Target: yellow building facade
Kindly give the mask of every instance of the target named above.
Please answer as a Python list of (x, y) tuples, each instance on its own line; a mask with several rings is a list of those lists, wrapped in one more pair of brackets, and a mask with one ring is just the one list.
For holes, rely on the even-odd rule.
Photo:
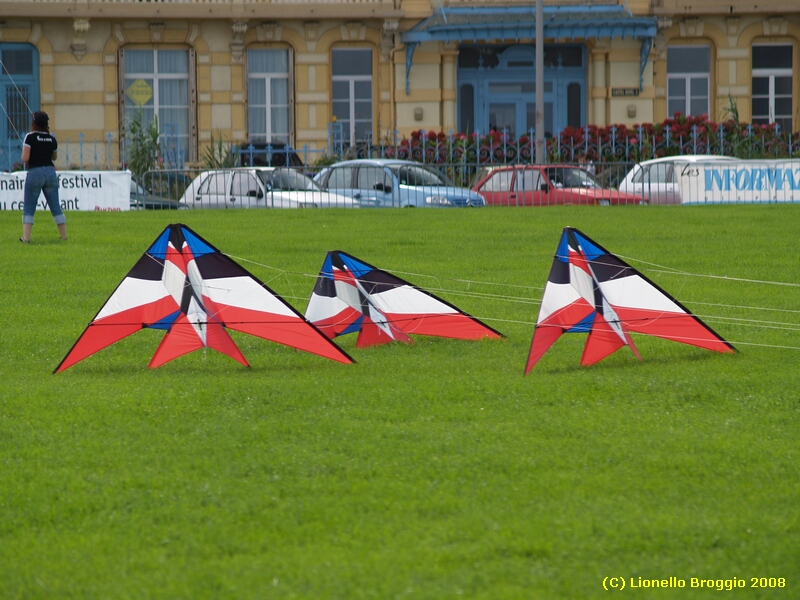
[[(44, 2), (0, 0), (0, 59), (3, 63), (0, 97), (4, 115), (0, 169), (9, 169), (35, 109), (47, 111), (59, 140), (70, 145), (61, 165), (79, 166), (88, 152), (98, 165), (120, 166), (126, 121), (137, 109), (158, 117), (164, 135), (177, 141), (174, 148), (187, 163), (199, 162), (210, 143), (280, 142), (320, 152), (329, 148), (332, 121), (344, 128), (344, 144), (408, 137), (413, 130), (458, 131), (506, 127), (518, 136), (531, 128), (534, 39), (519, 28), (512, 32), (475, 26), (481, 16), (498, 14), (496, 4), (479, 7), (456, 24), (461, 3), (405, 1), (279, 3), (275, 2)], [(703, 111), (714, 120), (723, 120), (734, 101), (741, 120), (766, 119), (798, 128), (800, 8), (775, 5), (775, 13), (737, 3), (654, 1), (632, 3), (619, 22), (636, 17), (652, 21), (646, 40), (615, 34), (614, 23), (571, 30), (572, 37), (546, 38), (551, 134), (566, 126), (634, 124), (664, 120), (676, 106)], [(574, 2), (544, 3), (569, 28)], [(508, 8), (532, 11), (531, 5), (511, 4)]]

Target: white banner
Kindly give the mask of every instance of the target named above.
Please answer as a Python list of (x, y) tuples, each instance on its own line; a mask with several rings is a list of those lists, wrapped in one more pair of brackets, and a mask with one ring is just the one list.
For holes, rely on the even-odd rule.
[(676, 166), (675, 172), (677, 176), (682, 204), (731, 203), (759, 203), (800, 202), (800, 160), (777, 159), (775, 160), (745, 160), (705, 162), (705, 161)]
[[(59, 171), (59, 197), (62, 210), (67, 211), (128, 211), (130, 207), (131, 171)], [(24, 203), (24, 184), (27, 172), (22, 171), (13, 173), (0, 173), (0, 210), (13, 210), (22, 211)], [(49, 210), (45, 197), (41, 193), (36, 210)]]

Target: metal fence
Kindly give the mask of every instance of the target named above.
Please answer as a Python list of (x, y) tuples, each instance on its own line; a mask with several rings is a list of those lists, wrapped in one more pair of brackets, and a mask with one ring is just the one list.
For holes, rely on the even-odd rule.
[(628, 205), (746, 203), (800, 203), (800, 159), (744, 160), (720, 157), (692, 157), (680, 156), (640, 162), (567, 162), (541, 165), (519, 164), (446, 163), (440, 164), (407, 163), (392, 166), (372, 161), (336, 165), (332, 167), (257, 165), (207, 170), (191, 169), (150, 171), (140, 180), (142, 198), (132, 198), (140, 208), (192, 208), (196, 209), (287, 208), (469, 207), (482, 206)]

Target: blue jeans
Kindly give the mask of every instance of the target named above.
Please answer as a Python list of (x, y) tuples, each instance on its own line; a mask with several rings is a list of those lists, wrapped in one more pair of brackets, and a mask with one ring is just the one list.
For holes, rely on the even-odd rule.
[(58, 180), (55, 168), (47, 166), (33, 168), (27, 171), (24, 189), (23, 223), (33, 224), (36, 207), (41, 193), (43, 192), (56, 224), (60, 225), (66, 222), (66, 218), (60, 206)]

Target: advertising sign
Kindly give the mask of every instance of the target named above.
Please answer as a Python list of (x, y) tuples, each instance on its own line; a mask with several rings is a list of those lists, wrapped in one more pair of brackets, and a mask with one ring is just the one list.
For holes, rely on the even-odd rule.
[[(130, 209), (131, 171), (59, 171), (59, 197), (62, 210), (69, 211), (126, 211)], [(22, 211), (24, 202), (23, 194), (26, 171), (11, 173), (0, 173), (0, 210), (11, 210)], [(49, 210), (45, 197), (41, 193), (36, 210)]]
[(722, 162), (700, 162), (682, 165), (675, 169), (681, 196), (682, 204), (732, 203), (755, 203), (800, 202), (800, 160), (737, 160)]

